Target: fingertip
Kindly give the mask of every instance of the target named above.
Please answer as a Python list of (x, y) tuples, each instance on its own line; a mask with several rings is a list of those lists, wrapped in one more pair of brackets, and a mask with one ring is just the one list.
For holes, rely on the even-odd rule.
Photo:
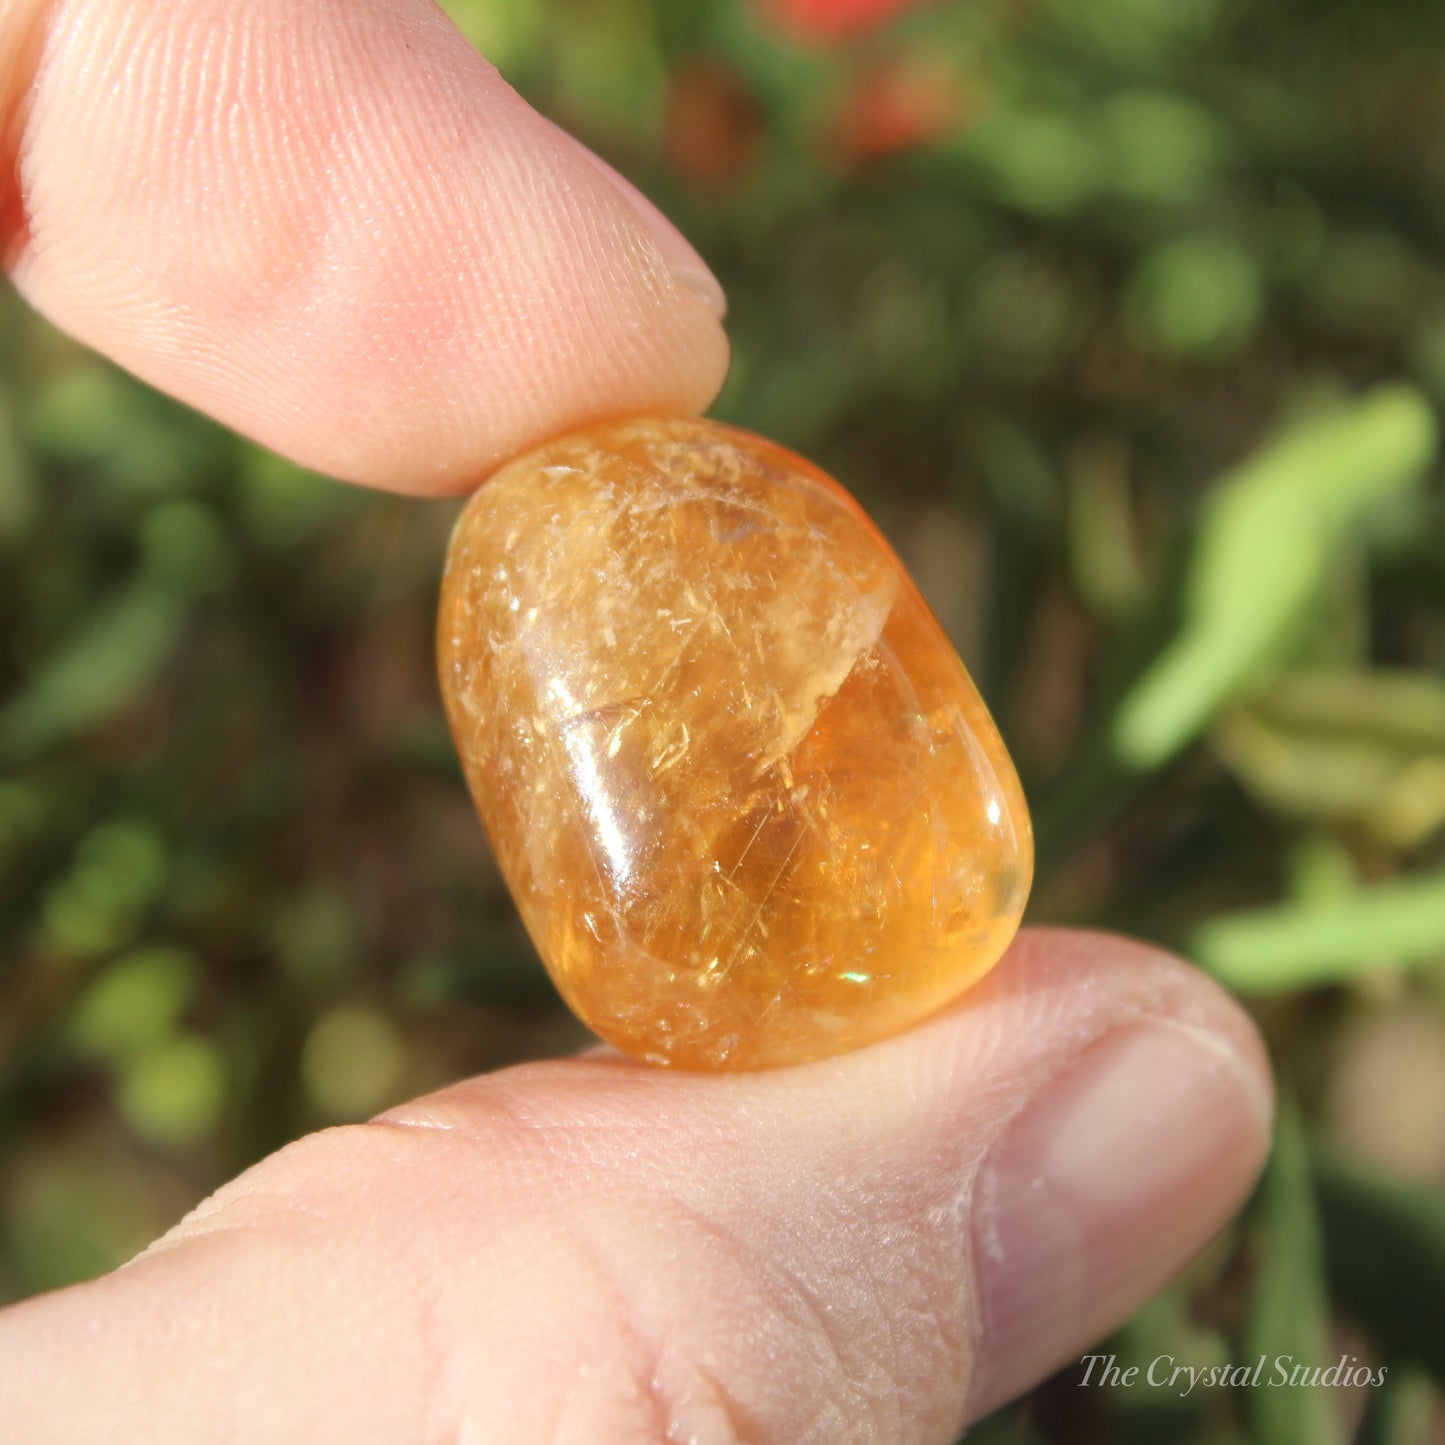
[(976, 1361), (967, 1406), (971, 1419), (988, 1412), (1068, 1362), (1131, 1315), (1190, 1262), (1242, 1205), (1263, 1166), (1268, 1138), (1259, 1115), (1255, 1086), (1217, 1038), (1156, 1021), (1117, 1028), (1079, 1056), (1013, 1121), (983, 1163), (975, 1192), (972, 1234), (978, 1308)]
[(1121, 1323), (1191, 1262), (1247, 1199), (1269, 1153), (1274, 1091), (1264, 1045), (1249, 1015), (1215, 983), (1172, 954), (1104, 934), (1034, 930), (1023, 935), (999, 977), (941, 1026), (956, 1031), (955, 1046), (993, 1039), (998, 1070), (1012, 1076), (1007, 1104), (972, 1177), (969, 1226), (975, 1342), (965, 1417), (974, 1420), (1041, 1380)]
[(428, 0), (261, 0), (186, 0), (140, 8), (121, 0), (55, 0), (46, 8), (43, 52), (18, 148), (23, 243), (13, 261), (16, 284), (50, 319), (145, 379), (309, 468), (363, 484), (422, 495), (456, 494), (538, 441), (609, 415), (702, 412), (719, 391), (729, 362), (716, 287), (693, 250), (659, 214), (528, 106)]
[(588, 147), (559, 129), (559, 133), (595, 166), (631, 207), (656, 246), (659, 254), (676, 284), (700, 297), (719, 322), (724, 320), (727, 313), (726, 295), (720, 283), (697, 251), (657, 206), (635, 185)]
[(1168, 1021), (1228, 1056), (1254, 1100), (1257, 1114), (1268, 1130), (1274, 1109), (1273, 1080), (1268, 1054), (1256, 1023), (1240, 1001), (1189, 961), (1157, 945), (1103, 931), (1057, 927), (1033, 927), (1022, 930), (995, 971), (954, 1006), (961, 1017), (1023, 1007), (1037, 1012), (1040, 1032), (1061, 1052), (1076, 1050), (1097, 1038), (1109, 1027), (1143, 1018)]

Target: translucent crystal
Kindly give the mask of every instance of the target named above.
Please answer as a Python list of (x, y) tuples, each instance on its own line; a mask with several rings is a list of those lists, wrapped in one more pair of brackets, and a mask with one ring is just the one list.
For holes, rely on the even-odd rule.
[(963, 665), (897, 559), (853, 499), (809, 463), (754, 435), (707, 421), (651, 418), (605, 423), (550, 443), (503, 468), (469, 502), (452, 537), (441, 602), (438, 641), (444, 698), (468, 781), (528, 930), (566, 1001), (593, 1030), (630, 1055), (691, 1068), (755, 1068), (839, 1053), (901, 1030), (949, 1002), (995, 963), (1017, 928), (1032, 874), (1029, 815), (1010, 759)]

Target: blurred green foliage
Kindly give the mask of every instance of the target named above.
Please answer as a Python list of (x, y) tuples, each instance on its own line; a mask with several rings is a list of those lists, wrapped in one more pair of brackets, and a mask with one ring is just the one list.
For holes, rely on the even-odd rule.
[[(1380, 1391), (1080, 1392), (1068, 1373), (977, 1431), (977, 1440), (1412, 1442), (1439, 1437), (1445, 1254), (1445, 534), (1436, 419), (1445, 394), (1445, 11), (1425, 1), (1246, 4), (1241, 0), (957, 0), (824, 44), (779, 24), (768, 0), (450, 0), (457, 20), (531, 100), (617, 163), (680, 221), (729, 289), (735, 368), (717, 412), (811, 454), (878, 515), (965, 653), (1016, 754), (1036, 809), (1041, 865), (1032, 918), (1115, 927), (1189, 951), (1257, 1009), (1286, 1093), (1279, 1151), (1256, 1205), (1183, 1281), (1120, 1333), (1120, 1354), (1208, 1363), (1276, 1352), (1390, 1364)], [(572, 1047), (583, 1037), (554, 999), (497, 879), (455, 770), (432, 683), (431, 615), (451, 506), (362, 495), (306, 474), (169, 403), (55, 335), (9, 296), (0, 306), (0, 768), (0, 1299), (114, 1266), (221, 1179), (305, 1128), (365, 1113), (465, 1072)]]

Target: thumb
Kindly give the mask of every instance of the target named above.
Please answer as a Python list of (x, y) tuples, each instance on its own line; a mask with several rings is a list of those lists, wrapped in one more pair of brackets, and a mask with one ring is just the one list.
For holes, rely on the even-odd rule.
[(522, 101), (429, 0), (174, 0), (159, 6), (124, 0), (5, 0), (0, 6), (0, 253), (21, 291), (55, 323), (159, 387), (309, 467), (371, 485), (431, 494), (460, 490), (525, 446), (603, 415), (649, 410), (696, 412), (713, 400), (727, 365), (720, 289), (694, 251), (646, 200)]
[(948, 1442), (971, 1420), (1042, 1378), (1122, 1320), (1188, 1262), (1237, 1209), (1263, 1162), (1271, 1110), (1268, 1074), (1253, 1026), (1212, 983), (1156, 951), (1101, 936), (1032, 931), (965, 1001), (922, 1027), (849, 1056), (765, 1074), (704, 1076), (662, 1072), (602, 1054), (519, 1069), (451, 1088), (364, 1127), (313, 1135), (242, 1177), (118, 1275), (0, 1313), (0, 1418), (32, 1445), (79, 1440), (418, 1442), (440, 1439), (582, 1442)]

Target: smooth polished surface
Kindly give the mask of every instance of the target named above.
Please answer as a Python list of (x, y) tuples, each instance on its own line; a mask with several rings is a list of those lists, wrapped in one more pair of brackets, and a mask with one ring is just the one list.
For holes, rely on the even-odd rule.
[(528, 929), (567, 1002), (602, 1038), (639, 1057), (694, 1068), (756, 1068), (827, 1056), (894, 1033), (946, 1004), (996, 962), (1017, 928), (1032, 874), (1032, 840), (1025, 803), (1005, 747), (955, 652), (889, 547), (848, 494), (810, 464), (761, 438), (705, 420), (639, 419), (606, 423), (548, 444), (502, 469), (467, 505), (452, 539), (440, 605), (439, 650), (444, 698), (467, 778)]

